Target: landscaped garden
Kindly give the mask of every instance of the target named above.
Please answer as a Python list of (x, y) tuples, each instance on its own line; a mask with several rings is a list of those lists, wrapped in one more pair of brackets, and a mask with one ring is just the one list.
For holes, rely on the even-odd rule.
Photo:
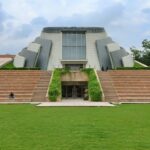
[(41, 107), (35, 107), (37, 106), (26, 104), (28, 105), (0, 105), (0, 150), (150, 150), (150, 104), (142, 104), (144, 105), (136, 104), (121, 105), (114, 107)]

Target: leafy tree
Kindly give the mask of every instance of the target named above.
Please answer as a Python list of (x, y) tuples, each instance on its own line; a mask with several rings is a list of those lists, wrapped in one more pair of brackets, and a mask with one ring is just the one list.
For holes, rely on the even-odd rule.
[(143, 50), (140, 50), (135, 47), (130, 48), (130, 49), (134, 56), (135, 60), (139, 61), (149, 66), (150, 66), (150, 41), (146, 39), (142, 41), (142, 44)]
[(142, 46), (145, 50), (150, 50), (150, 40), (149, 42), (146, 38), (144, 41), (143, 39)]
[(141, 51), (135, 47), (131, 47), (130, 49), (134, 56), (135, 60), (136, 60), (140, 61), (142, 56), (141, 53), (142, 55), (142, 51)]
[(144, 48), (143, 57), (143, 63), (148, 64), (146, 65), (150, 66), (150, 40), (149, 42), (146, 38), (144, 41), (143, 39), (142, 46)]

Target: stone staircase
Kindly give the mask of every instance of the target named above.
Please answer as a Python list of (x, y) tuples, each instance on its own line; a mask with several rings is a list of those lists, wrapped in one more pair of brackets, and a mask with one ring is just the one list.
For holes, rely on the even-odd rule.
[[(48, 86), (50, 79), (50, 72), (45, 71), (33, 70), (0, 70), (0, 102), (30, 102), (35, 101), (33, 102), (40, 101), (45, 101), (45, 98)], [(15, 98), (10, 98), (9, 96), (11, 92), (13, 92), (15, 96)]]
[(98, 72), (98, 74), (102, 87), (104, 94), (104, 101), (113, 101), (117, 102), (118, 101), (118, 97), (114, 86), (113, 83), (113, 81), (111, 77), (108, 72)]
[(150, 70), (110, 70), (112, 71), (102, 72), (98, 72), (98, 75), (101, 82), (104, 93), (105, 99), (105, 101), (116, 102), (150, 102)]
[(41, 102), (41, 100), (44, 101), (48, 101), (48, 99), (46, 97), (47, 92), (50, 80), (51, 74), (50, 72), (42, 72), (41, 75), (40, 79), (34, 90), (32, 98), (32, 100), (30, 101), (35, 102)]

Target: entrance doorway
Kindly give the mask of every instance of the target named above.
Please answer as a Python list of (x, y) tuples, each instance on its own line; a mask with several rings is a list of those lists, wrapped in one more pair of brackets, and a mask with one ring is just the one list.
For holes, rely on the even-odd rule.
[(62, 82), (62, 98), (67, 98), (65, 99), (70, 98), (76, 99), (79, 98), (84, 98), (86, 89), (87, 89), (87, 83), (85, 82)]
[(83, 64), (65, 64), (65, 68), (69, 68), (71, 70), (79, 70), (83, 68)]

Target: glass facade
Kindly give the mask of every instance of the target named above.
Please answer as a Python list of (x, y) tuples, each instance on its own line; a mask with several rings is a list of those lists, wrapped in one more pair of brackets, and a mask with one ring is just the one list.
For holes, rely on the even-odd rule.
[(67, 60), (81, 60), (86, 59), (86, 40), (85, 33), (83, 32), (64, 32), (62, 36), (63, 36), (62, 39), (62, 59)]

